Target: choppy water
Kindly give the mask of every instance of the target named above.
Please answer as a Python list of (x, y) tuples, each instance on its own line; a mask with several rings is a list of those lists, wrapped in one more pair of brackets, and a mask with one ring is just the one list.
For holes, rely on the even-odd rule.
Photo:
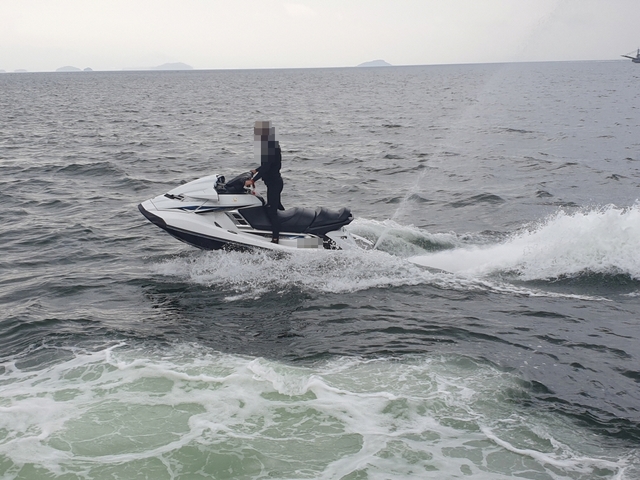
[[(25, 479), (66, 478), (226, 478), (341, 479), (438, 478), (631, 479), (640, 477), (640, 206), (637, 202), (640, 179), (640, 69), (626, 61), (312, 70), (0, 74), (0, 365), (0, 477)], [(348, 228), (377, 244), (376, 251), (302, 253), (282, 258), (265, 253), (201, 252), (176, 241), (141, 217), (135, 205), (186, 180), (213, 173), (232, 175), (252, 168), (252, 126), (255, 119), (272, 119), (283, 147), (284, 206), (350, 206), (358, 219)]]

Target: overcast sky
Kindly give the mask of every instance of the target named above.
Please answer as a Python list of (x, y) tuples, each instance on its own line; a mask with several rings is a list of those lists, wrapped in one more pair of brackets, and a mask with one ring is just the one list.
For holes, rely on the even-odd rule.
[(199, 69), (328, 67), (352, 66), (381, 58), (394, 65), (614, 59), (640, 47), (640, 0), (190, 0), (0, 0), (0, 70), (52, 71), (62, 66), (90, 67), (96, 70), (115, 70), (156, 66), (168, 62), (183, 62)]

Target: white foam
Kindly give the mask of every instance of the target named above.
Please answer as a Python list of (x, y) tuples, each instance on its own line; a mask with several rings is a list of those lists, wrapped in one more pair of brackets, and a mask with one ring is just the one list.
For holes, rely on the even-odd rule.
[(488, 246), (470, 246), (409, 258), (413, 263), (472, 276), (480, 276), (498, 272), (516, 272), (522, 280), (550, 279), (587, 273), (610, 274), (625, 274), (635, 279), (640, 279), (640, 250), (638, 240), (640, 236), (640, 207), (636, 206), (624, 209), (611, 206), (572, 214), (559, 212), (539, 224), (528, 227), (500, 244)]
[(550, 437), (551, 442), (555, 448), (552, 454), (527, 448), (518, 448), (509, 442), (502, 439), (489, 428), (483, 426), (481, 430), (486, 437), (498, 445), (509, 451), (521, 456), (527, 456), (532, 458), (543, 465), (549, 465), (561, 469), (569, 469), (572, 471), (583, 474), (589, 474), (593, 472), (593, 467), (606, 468), (615, 471), (620, 467), (624, 465), (624, 462), (616, 462), (605, 459), (597, 459), (589, 457), (580, 457), (572, 453), (571, 449)]
[(465, 244), (461, 237), (454, 233), (432, 233), (411, 225), (402, 225), (390, 219), (379, 221), (368, 219), (358, 218), (348, 227), (349, 231), (364, 237), (376, 246), (376, 249), (388, 252), (400, 257), (406, 257), (418, 254), (424, 251), (423, 245), (432, 246), (439, 249), (459, 247)]
[[(401, 286), (431, 285), (440, 288), (461, 291), (486, 291), (508, 295), (545, 296), (593, 299), (593, 297), (568, 295), (515, 286), (505, 282), (486, 279), (481, 276), (472, 277), (467, 271), (453, 277), (449, 272), (419, 268), (420, 261), (413, 258), (413, 263), (393, 254), (377, 250), (327, 251), (317, 252), (296, 252), (290, 255), (283, 256), (265, 252), (195, 252), (187, 256), (176, 257), (151, 266), (157, 274), (178, 278), (214, 289), (228, 302), (259, 298), (267, 292), (277, 292), (284, 294), (292, 289), (317, 293), (347, 293), (376, 288), (385, 288)], [(464, 253), (464, 249), (455, 249), (450, 252)]]
[(165, 275), (182, 277), (199, 284), (217, 288), (230, 293), (228, 299), (242, 299), (252, 295), (258, 296), (267, 291), (295, 288), (319, 292), (332, 293), (352, 292), (376, 287), (419, 284), (434, 278), (432, 274), (400, 260), (392, 255), (378, 251), (327, 251), (320, 252), (298, 252), (285, 256), (280, 256), (265, 252), (218, 252), (196, 253), (187, 258), (180, 257), (169, 260), (153, 267), (156, 272)]
[(9, 433), (0, 440), (0, 458), (13, 465), (7, 472), (17, 472), (24, 464), (33, 464), (55, 475), (80, 474), (92, 478), (152, 465), (167, 474), (225, 476), (221, 466), (233, 465), (236, 478), (276, 475), (282, 478), (340, 478), (361, 470), (369, 478), (424, 478), (427, 474), (449, 479), (465, 471), (477, 478), (509, 478), (514, 462), (554, 478), (590, 475), (598, 468), (621, 474), (629, 462), (616, 459), (626, 454), (616, 446), (582, 444), (586, 432), (563, 418), (519, 408), (517, 404), (500, 400), (500, 391), (521, 389), (514, 376), (463, 357), (417, 357), (365, 360), (344, 357), (310, 366), (292, 366), (268, 360), (212, 353), (196, 345), (185, 344), (162, 350), (122, 345), (96, 352), (74, 352), (72, 358), (34, 372), (8, 368), (2, 376), (0, 428)]

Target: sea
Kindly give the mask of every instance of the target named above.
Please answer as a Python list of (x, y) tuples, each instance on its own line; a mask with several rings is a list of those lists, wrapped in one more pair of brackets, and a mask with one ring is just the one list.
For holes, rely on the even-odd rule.
[[(640, 67), (624, 60), (317, 69), (36, 73), (0, 74), (0, 479), (493, 479), (640, 479)], [(216, 173), (231, 177), (254, 168), (253, 122), (272, 120), (283, 151), (284, 207), (349, 207), (355, 217), (347, 230), (369, 241), (369, 248), (276, 254), (265, 251), (202, 251), (178, 241), (144, 219), (136, 205), (190, 180)]]

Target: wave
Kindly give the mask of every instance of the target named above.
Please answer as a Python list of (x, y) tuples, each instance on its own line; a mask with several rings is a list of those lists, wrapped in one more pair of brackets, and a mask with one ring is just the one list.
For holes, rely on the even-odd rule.
[(520, 280), (558, 280), (570, 278), (602, 276), (627, 277), (635, 281), (640, 281), (640, 204), (627, 208), (609, 206), (570, 214), (560, 211), (541, 222), (527, 226), (500, 243), (491, 245), (471, 245), (426, 255), (413, 256), (410, 260), (416, 264), (474, 276), (501, 273), (515, 274)]

